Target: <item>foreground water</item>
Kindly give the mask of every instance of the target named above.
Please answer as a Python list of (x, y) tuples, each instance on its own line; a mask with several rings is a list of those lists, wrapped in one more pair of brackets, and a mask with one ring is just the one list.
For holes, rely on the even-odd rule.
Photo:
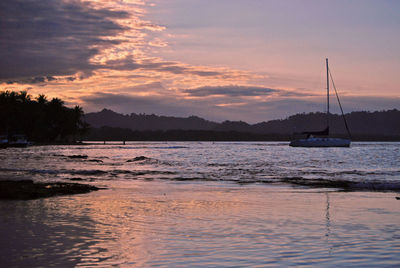
[(311, 149), (291, 148), (285, 143), (129, 143), (125, 145), (44, 146), (3, 150), (0, 159), (0, 179), (31, 179), (39, 181), (77, 181), (105, 187), (109, 189), (87, 194), (26, 201), (0, 201), (0, 262), (6, 266), (115, 266), (220, 267), (287, 265), (319, 265), (328, 266), (347, 265), (370, 266), (380, 265), (395, 266), (400, 264), (400, 201), (396, 200), (400, 183), (400, 143), (357, 143), (348, 148)]

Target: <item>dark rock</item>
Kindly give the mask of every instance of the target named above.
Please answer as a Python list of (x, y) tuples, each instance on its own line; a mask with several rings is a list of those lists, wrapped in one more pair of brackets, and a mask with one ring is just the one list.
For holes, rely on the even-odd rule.
[(0, 200), (26, 200), (42, 198), (50, 197), (60, 195), (79, 194), (86, 193), (98, 190), (102, 188), (99, 188), (91, 185), (72, 183), (63, 183), (59, 182), (51, 183), (35, 183), (31, 180), (24, 180), (22, 181), (0, 181)]

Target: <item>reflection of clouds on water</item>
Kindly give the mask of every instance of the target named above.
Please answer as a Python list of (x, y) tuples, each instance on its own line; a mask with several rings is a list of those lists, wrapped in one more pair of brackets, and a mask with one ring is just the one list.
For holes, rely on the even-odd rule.
[[(301, 263), (343, 265), (356, 255), (361, 264), (383, 264), (389, 254), (394, 261), (398, 261), (398, 254), (392, 254), (397, 242), (398, 202), (391, 193), (357, 192), (343, 192), (339, 186), (354, 182), (358, 174), (364, 174), (360, 190), (371, 190), (368, 185), (397, 185), (398, 168), (391, 159), (398, 154), (397, 144), (363, 143), (341, 151), (334, 149), (296, 150), (284, 143), (236, 142), (136, 142), (101, 144), (94, 145), (64, 146), (40, 146), (21, 149), (5, 149), (0, 156), (0, 173), (2, 178), (26, 178), (48, 181), (61, 180), (82, 181), (109, 188), (88, 194), (52, 198), (25, 202), (0, 203), (1, 221), (7, 228), (0, 228), (3, 237), (15, 236), (14, 244), (5, 245), (10, 256), (26, 252), (26, 262), (60, 263), (88, 265), (130, 265), (139, 267), (155, 265), (174, 266), (182, 262), (195, 266), (212, 266), (225, 264), (253, 266), (269, 264), (281, 266)], [(316, 168), (308, 165), (310, 159), (320, 159), (317, 178)], [(382, 165), (377, 167), (375, 156), (383, 150)], [(11, 264), (19, 258), (10, 258), (5, 264)], [(376, 252), (367, 251), (374, 247)]]
[(96, 227), (96, 223), (92, 219), (90, 215), (81, 212), (79, 198), (73, 201), (68, 197), (64, 198), (52, 198), (10, 203), (0, 202), (0, 211), (2, 212), (0, 233), (2, 238), (8, 238), (0, 244), (1, 255), (0, 259), (3, 267), (38, 267), (43, 265), (50, 266), (75, 266), (83, 262), (87, 262), (91, 260), (94, 262), (102, 261), (102, 263), (113, 256), (105, 253), (107, 250), (98, 246), (96, 239), (99, 231)]
[[(4, 266), (39, 266), (45, 263), (49, 266), (122, 266), (137, 267), (160, 266), (176, 267), (183, 263), (192, 266), (263, 266), (267, 265), (286, 266), (305, 264), (320, 266), (343, 265), (356, 262), (363, 265), (383, 265), (388, 262), (400, 262), (396, 249), (398, 238), (392, 234), (399, 232), (398, 223), (400, 216), (395, 198), (385, 198), (391, 194), (306, 191), (299, 189), (265, 187), (264, 185), (241, 185), (216, 182), (136, 181), (109, 181), (108, 189), (87, 194), (28, 201), (1, 202), (0, 234), (7, 242), (0, 245), (2, 252), (0, 259)], [(332, 226), (332, 210), (337, 207), (340, 213), (335, 215), (335, 224)], [(386, 214), (378, 213), (379, 209), (386, 209)], [(331, 202), (334, 195), (335, 207)]]

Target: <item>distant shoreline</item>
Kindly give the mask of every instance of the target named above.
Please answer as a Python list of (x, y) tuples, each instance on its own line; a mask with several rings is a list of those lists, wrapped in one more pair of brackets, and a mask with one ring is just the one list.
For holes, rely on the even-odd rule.
[[(121, 139), (130, 140), (211, 140), (216, 141), (220, 140), (261, 141), (278, 141), (291, 140), (293, 132), (314, 131), (320, 131), (326, 129), (326, 114), (321, 112), (311, 113), (299, 113), (283, 119), (251, 124), (241, 121), (225, 121), (220, 123), (211, 121), (195, 116), (185, 118), (179, 117), (138, 114), (123, 115), (104, 108), (101, 112), (85, 114), (84, 119), (90, 126), (87, 132), (82, 137), (87, 140)], [(354, 141), (400, 141), (400, 111), (396, 109), (391, 110), (369, 112), (365, 111), (349, 113), (345, 115), (349, 130)], [(330, 135), (347, 139), (348, 133), (341, 115), (331, 114), (329, 119), (330, 123)]]
[[(103, 127), (101, 128), (92, 128), (86, 135), (82, 137), (82, 140), (95, 142), (114, 141), (195, 141), (208, 141), (215, 142), (222, 141), (233, 142), (238, 141), (259, 142), (263, 141), (268, 142), (277, 141), (284, 142), (288, 142), (292, 139), (292, 135), (275, 133), (264, 134), (236, 131), (222, 131), (200, 130), (182, 130), (178, 129), (172, 130), (156, 130), (134, 131), (130, 129), (110, 127)], [(400, 141), (400, 135), (379, 135), (357, 134), (353, 134), (351, 140), (354, 141), (374, 141), (391, 142)], [(334, 132), (331, 137), (348, 138), (347, 135), (336, 134)]]
[[(45, 143), (42, 142), (38, 143), (33, 142), (30, 146), (76, 146), (80, 145), (84, 146), (95, 145), (104, 145), (104, 141), (106, 145), (115, 144), (119, 144), (123, 145), (123, 142), (290, 142), (290, 139), (284, 140), (238, 140), (240, 139), (235, 140), (231, 139), (221, 140), (222, 139), (216, 140), (210, 139), (208, 140), (204, 139), (198, 140), (200, 139), (192, 139), (194, 140), (186, 139), (159, 139), (155, 140), (139, 139), (134, 140), (130, 139), (121, 140), (115, 139), (106, 139), (104, 140), (85, 140), (81, 142), (67, 142)], [(400, 142), (400, 138), (394, 139), (386, 138), (388, 139), (352, 139), (352, 142)]]

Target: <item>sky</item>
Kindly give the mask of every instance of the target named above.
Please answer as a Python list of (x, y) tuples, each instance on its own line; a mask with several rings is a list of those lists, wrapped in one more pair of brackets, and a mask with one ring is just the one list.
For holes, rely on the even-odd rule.
[[(275, 119), (283, 119), (292, 114), (326, 110), (326, 81), (325, 58), (329, 58), (330, 69), (345, 111), (400, 109), (400, 8), (400, 1), (390, 0), (164, 0), (1, 0), (0, 5), (0, 90), (25, 90), (34, 97), (40, 94), (63, 99), (67, 105), (79, 105), (87, 112), (99, 111), (106, 108), (125, 114), (142, 113), (185, 117), (193, 115), (216, 121), (239, 120), (253, 123)], [(335, 96), (331, 94), (332, 112), (338, 113)]]

